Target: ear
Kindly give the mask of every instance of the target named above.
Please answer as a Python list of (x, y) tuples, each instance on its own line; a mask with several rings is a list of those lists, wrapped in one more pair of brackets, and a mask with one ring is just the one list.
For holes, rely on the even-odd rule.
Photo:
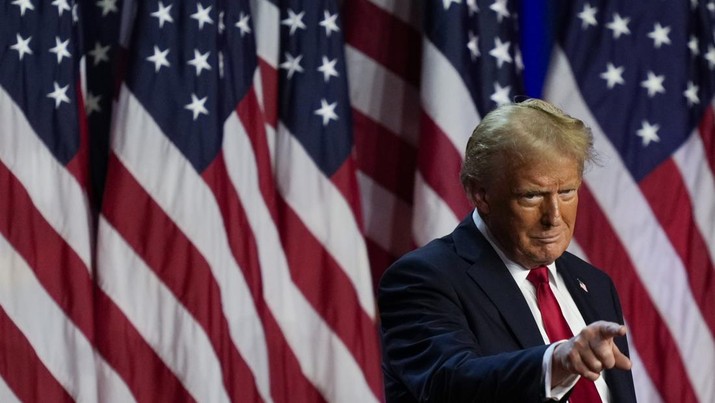
[(486, 189), (480, 184), (475, 184), (472, 189), (470, 193), (470, 197), (473, 203), (480, 215), (485, 215), (489, 214), (490, 209)]

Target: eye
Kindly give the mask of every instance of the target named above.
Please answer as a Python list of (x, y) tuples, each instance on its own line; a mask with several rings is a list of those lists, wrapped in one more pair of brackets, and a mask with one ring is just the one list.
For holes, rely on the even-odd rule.
[(578, 191), (574, 188), (570, 189), (566, 189), (559, 192), (560, 197), (564, 200), (569, 200), (575, 197), (577, 192)]

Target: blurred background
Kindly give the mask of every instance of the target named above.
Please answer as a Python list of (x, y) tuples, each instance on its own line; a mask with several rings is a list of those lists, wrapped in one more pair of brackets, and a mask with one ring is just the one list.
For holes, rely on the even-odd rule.
[(627, 323), (638, 399), (643, 402), (715, 402), (715, 1), (539, 0), (197, 0), (0, 0), (0, 401), (369, 402), (383, 399), (374, 289), (383, 271), (401, 254), (450, 232), (471, 208), (457, 179), (466, 140), (484, 115), (500, 104), (542, 97), (588, 123), (593, 132), (599, 160), (586, 171), (572, 251), (607, 272), (617, 285)]

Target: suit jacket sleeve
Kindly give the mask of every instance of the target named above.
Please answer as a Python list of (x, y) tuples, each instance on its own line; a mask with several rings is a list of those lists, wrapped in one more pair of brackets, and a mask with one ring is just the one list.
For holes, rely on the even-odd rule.
[(542, 358), (547, 346), (542, 345), (516, 351), (493, 354), (485, 353), (464, 312), (462, 298), (449, 277), (424, 259), (408, 255), (402, 258), (386, 272), (381, 281), (378, 300), (379, 304), (384, 355), (383, 363), (388, 401), (433, 401), (446, 402), (481, 401), (518, 401), (522, 402), (541, 401), (543, 397), (542, 368)]

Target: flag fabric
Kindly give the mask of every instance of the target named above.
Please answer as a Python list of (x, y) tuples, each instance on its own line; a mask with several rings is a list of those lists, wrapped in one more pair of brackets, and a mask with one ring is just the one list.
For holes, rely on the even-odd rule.
[(557, 17), (556, 46), (545, 88), (545, 97), (586, 121), (593, 131), (601, 163), (588, 171), (580, 195), (580, 208), (575, 238), (584, 256), (610, 274), (619, 290), (637, 364), (634, 373), (640, 401), (696, 402), (715, 402), (715, 387), (711, 375), (715, 370), (715, 149), (715, 125), (713, 118), (715, 87), (715, 4), (710, 1), (676, 2), (663, 7), (630, 1), (585, 1), (561, 2), (557, 8), (563, 14)]
[[(98, 232), (97, 280), (109, 309), (97, 319), (98, 338), (111, 339), (113, 356), (108, 357), (130, 396), (143, 401), (376, 401), (381, 395), (375, 313), (367, 256), (361, 233), (339, 10), (335, 1), (305, 3), (297, 1), (251, 5), (246, 1), (146, 1), (130, 5), (132, 21), (122, 23), (126, 35), (127, 66), (113, 120), (107, 178)], [(256, 43), (264, 53), (265, 77), (260, 77)], [(113, 395), (119, 385), (99, 389), (99, 396)]]
[(92, 263), (92, 224), (88, 191), (88, 141), (82, 93), (81, 50), (77, 8), (65, 1), (42, 2), (20, 0), (3, 2), (0, 20), (0, 401), (70, 401), (74, 399), (95, 400), (96, 371), (111, 371), (104, 362), (95, 361)]

